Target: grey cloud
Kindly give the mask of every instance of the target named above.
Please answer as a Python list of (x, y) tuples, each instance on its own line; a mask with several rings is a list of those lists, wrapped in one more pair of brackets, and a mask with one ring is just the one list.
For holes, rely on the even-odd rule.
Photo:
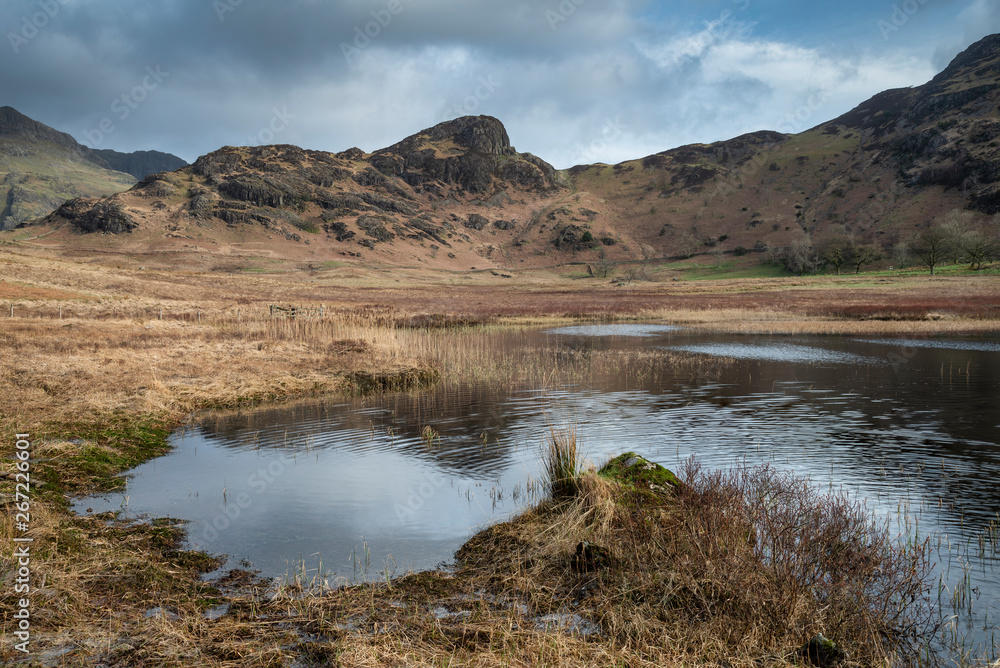
[[(611, 161), (650, 154), (682, 143), (723, 139), (750, 129), (773, 128), (799, 92), (773, 89), (765, 82), (737, 73), (708, 81), (703, 52), (683, 49), (674, 67), (660, 67), (642, 50), (697, 36), (705, 24), (694, 17), (698, 3), (653, 3), (642, 0), (332, 0), (138, 0), (128, 3), (105, 0), (44, 0), (59, 5), (59, 12), (16, 54), (6, 41), (0, 45), (0, 90), (9, 91), (4, 103), (85, 141), (108, 118), (116, 127), (99, 145), (120, 150), (157, 149), (176, 153), (189, 160), (225, 144), (249, 143), (264, 137), (276, 109), (295, 116), (272, 140), (334, 151), (356, 145), (371, 151), (461, 112), (491, 114), (503, 120), (515, 145), (565, 168), (582, 158)], [(111, 106), (141, 84), (149, 65), (171, 73), (121, 120)], [(39, 0), (9, 0), (0, 5), (0, 24), (5, 35), (39, 7)], [(367, 28), (372, 33), (356, 61), (346, 61), (342, 48)], [(753, 24), (733, 23), (712, 39), (748, 39)], [(721, 15), (717, 9), (708, 9), (709, 21)], [(655, 9), (663, 17), (652, 21), (648, 12)], [(617, 119), (624, 129), (606, 131)]]

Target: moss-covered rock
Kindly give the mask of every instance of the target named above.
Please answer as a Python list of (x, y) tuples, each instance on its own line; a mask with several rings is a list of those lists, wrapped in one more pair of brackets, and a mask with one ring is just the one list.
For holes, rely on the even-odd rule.
[(838, 647), (836, 643), (820, 634), (817, 634), (804, 645), (800, 650), (800, 654), (805, 658), (813, 665), (822, 668), (827, 668), (838, 664), (847, 659), (846, 653)]
[(682, 489), (684, 485), (672, 471), (633, 452), (626, 452), (612, 459), (599, 470), (599, 475), (617, 482), (634, 491), (661, 496), (671, 495)]

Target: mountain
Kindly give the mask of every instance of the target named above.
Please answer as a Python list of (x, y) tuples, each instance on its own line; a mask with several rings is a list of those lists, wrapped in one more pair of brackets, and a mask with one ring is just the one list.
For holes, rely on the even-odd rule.
[(65, 234), (100, 232), (125, 235), (124, 244), (149, 251), (181, 248), (203, 253), (238, 247), (288, 257), (339, 257), (376, 259), (397, 264), (420, 262), (443, 266), (488, 266), (501, 259), (501, 244), (507, 244), (536, 211), (569, 192), (568, 186), (552, 166), (536, 157), (515, 151), (501, 122), (482, 115), (448, 121), (371, 154), (355, 148), (334, 154), (284, 145), (256, 147), (226, 147), (201, 157), (191, 167), (147, 177), (128, 191), (102, 199), (80, 197), (64, 204), (41, 224), (57, 226), (68, 224)]
[(124, 252), (173, 253), (173, 259), (201, 254), (316, 261), (341, 260), (393, 265), (418, 264), (452, 269), (548, 266), (567, 262), (688, 257), (699, 254), (727, 254), (756, 261), (837, 236), (890, 249), (938, 217), (955, 210), (996, 229), (1000, 218), (1000, 148), (1000, 36), (991, 36), (970, 47), (927, 85), (883, 92), (838, 118), (797, 134), (763, 131), (712, 144), (692, 144), (615, 165), (582, 165), (560, 172), (533, 155), (515, 151), (501, 122), (489, 116), (467, 117), (439, 124), (371, 154), (355, 148), (334, 155), (285, 145), (220, 149), (177, 171), (149, 176), (128, 191), (103, 199), (76, 199), (39, 223), (53, 231), (46, 241), (82, 248), (108, 244), (89, 240), (88, 232), (119, 234), (114, 243)]
[(185, 166), (185, 162), (173, 155), (152, 151), (143, 151), (127, 154), (109, 150), (96, 151), (79, 144), (70, 136), (31, 119), (10, 107), (0, 107), (0, 230), (9, 229), (25, 221), (47, 215), (68, 199), (81, 196), (105, 196), (122, 191), (150, 173)]
[[(986, 218), (1000, 211), (1000, 35), (983, 39), (958, 56), (949, 67), (924, 86), (882, 92), (845, 115), (795, 135), (761, 132), (715, 144), (686, 146), (614, 166), (584, 165), (571, 170), (574, 186), (598, 203), (590, 229), (616, 228), (629, 237), (636, 255), (686, 257), (695, 253), (771, 251), (842, 234), (889, 249), (935, 219), (956, 208), (996, 229), (999, 221)], [(573, 229), (572, 212), (558, 212), (550, 225), (556, 230)]]
[(133, 176), (136, 180), (140, 180), (152, 174), (164, 171), (172, 171), (187, 166), (187, 162), (180, 158), (171, 154), (158, 151), (147, 150), (123, 153), (109, 149), (89, 149), (89, 156), (91, 161), (113, 171), (123, 172)]

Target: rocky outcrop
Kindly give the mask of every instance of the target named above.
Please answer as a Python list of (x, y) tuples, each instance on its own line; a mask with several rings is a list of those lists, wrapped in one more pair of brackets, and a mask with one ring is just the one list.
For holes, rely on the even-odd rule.
[(462, 223), (467, 228), (478, 231), (483, 229), (490, 223), (483, 215), (473, 213), (468, 216), (467, 220)]
[(675, 166), (687, 166), (688, 173), (695, 175), (695, 180), (699, 183), (715, 175), (715, 170), (699, 166), (698, 163), (707, 161), (730, 169), (739, 167), (761, 151), (774, 147), (788, 140), (790, 135), (772, 131), (761, 131), (743, 135), (736, 138), (707, 145), (703, 144), (688, 145), (649, 156), (643, 159), (642, 166), (647, 169)]
[(991, 35), (977, 42), (953, 59), (949, 66), (926, 84), (912, 88), (889, 90), (876, 95), (842, 116), (820, 127), (831, 133), (853, 130), (860, 133), (869, 162), (896, 165), (900, 181), (907, 187), (929, 187), (936, 186), (963, 191), (967, 196), (968, 208), (989, 214), (1000, 213), (1000, 142), (1000, 125), (994, 117), (1000, 101), (1000, 35)]
[(139, 225), (125, 210), (123, 206), (112, 198), (104, 200), (95, 200), (91, 198), (77, 198), (61, 205), (54, 215), (65, 219), (77, 230), (85, 233), (102, 232), (112, 234), (119, 234), (130, 232)]
[(506, 130), (497, 119), (486, 116), (469, 116), (446, 122), (407, 138), (392, 146), (374, 153), (370, 159), (372, 165), (384, 174), (399, 177), (411, 186), (418, 187), (430, 181), (440, 181), (446, 184), (456, 184), (473, 194), (492, 193), (499, 190), (498, 183), (507, 182), (533, 191), (558, 188), (554, 167), (530, 154), (518, 154), (511, 145)]

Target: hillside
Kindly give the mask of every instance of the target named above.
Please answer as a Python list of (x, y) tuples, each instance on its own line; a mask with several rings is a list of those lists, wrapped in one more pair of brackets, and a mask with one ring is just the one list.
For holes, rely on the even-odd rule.
[(171, 262), (205, 253), (238, 259), (218, 266), (246, 268), (243, 258), (318, 262), (341, 261), (456, 269), (542, 267), (551, 265), (715, 254), (754, 262), (818, 244), (835, 235), (891, 249), (949, 211), (966, 210), (973, 220), (996, 229), (1000, 204), (1000, 36), (991, 36), (970, 47), (927, 85), (883, 92), (841, 117), (794, 136), (764, 130), (715, 144), (692, 144), (616, 165), (582, 165), (560, 173), (534, 155), (516, 153), (501, 122), (488, 116), (467, 117), (443, 123), (369, 155), (358, 148), (333, 154), (285, 146), (220, 149), (175, 172), (149, 177), (127, 192), (102, 200), (75, 200), (38, 224), (37, 231), (56, 231), (45, 239), (51, 248), (106, 249), (107, 241), (87, 238), (87, 232), (117, 233), (116, 248), (126, 253), (173, 254)]
[(47, 215), (68, 199), (81, 196), (103, 197), (125, 190), (151, 172), (182, 167), (187, 163), (173, 155), (152, 151), (141, 151), (127, 154), (109, 150), (94, 150), (79, 144), (70, 136), (31, 119), (10, 107), (1, 107), (0, 112), (0, 230), (12, 228), (23, 222)]
[(63, 229), (47, 238), (46, 243), (73, 241), (78, 248), (106, 246), (106, 239), (95, 243), (78, 234), (94, 232), (117, 234), (123, 252), (247, 255), (300, 259), (364, 259), (399, 264), (425, 263), (431, 266), (488, 266), (505, 261), (501, 251), (536, 212), (569, 191), (553, 167), (532, 155), (516, 153), (501, 122), (489, 117), (466, 117), (440, 124), (385, 149), (368, 154), (357, 148), (333, 154), (284, 145), (257, 147), (226, 147), (198, 159), (192, 166), (148, 177), (130, 190), (105, 199), (79, 198), (66, 203), (40, 224)]
[[(615, 166), (595, 165), (573, 168), (573, 184), (601, 207), (590, 223), (591, 230), (614, 228), (631, 236), (636, 256), (688, 256), (695, 253), (768, 251), (833, 234), (845, 234), (889, 248), (948, 211), (967, 208), (992, 227), (998, 223), (985, 218), (1000, 211), (1000, 36), (987, 37), (958, 56), (948, 68), (924, 86), (883, 92), (841, 117), (797, 135), (760, 132), (717, 144), (686, 146)], [(562, 211), (550, 224), (557, 231), (573, 228), (572, 211)]]

